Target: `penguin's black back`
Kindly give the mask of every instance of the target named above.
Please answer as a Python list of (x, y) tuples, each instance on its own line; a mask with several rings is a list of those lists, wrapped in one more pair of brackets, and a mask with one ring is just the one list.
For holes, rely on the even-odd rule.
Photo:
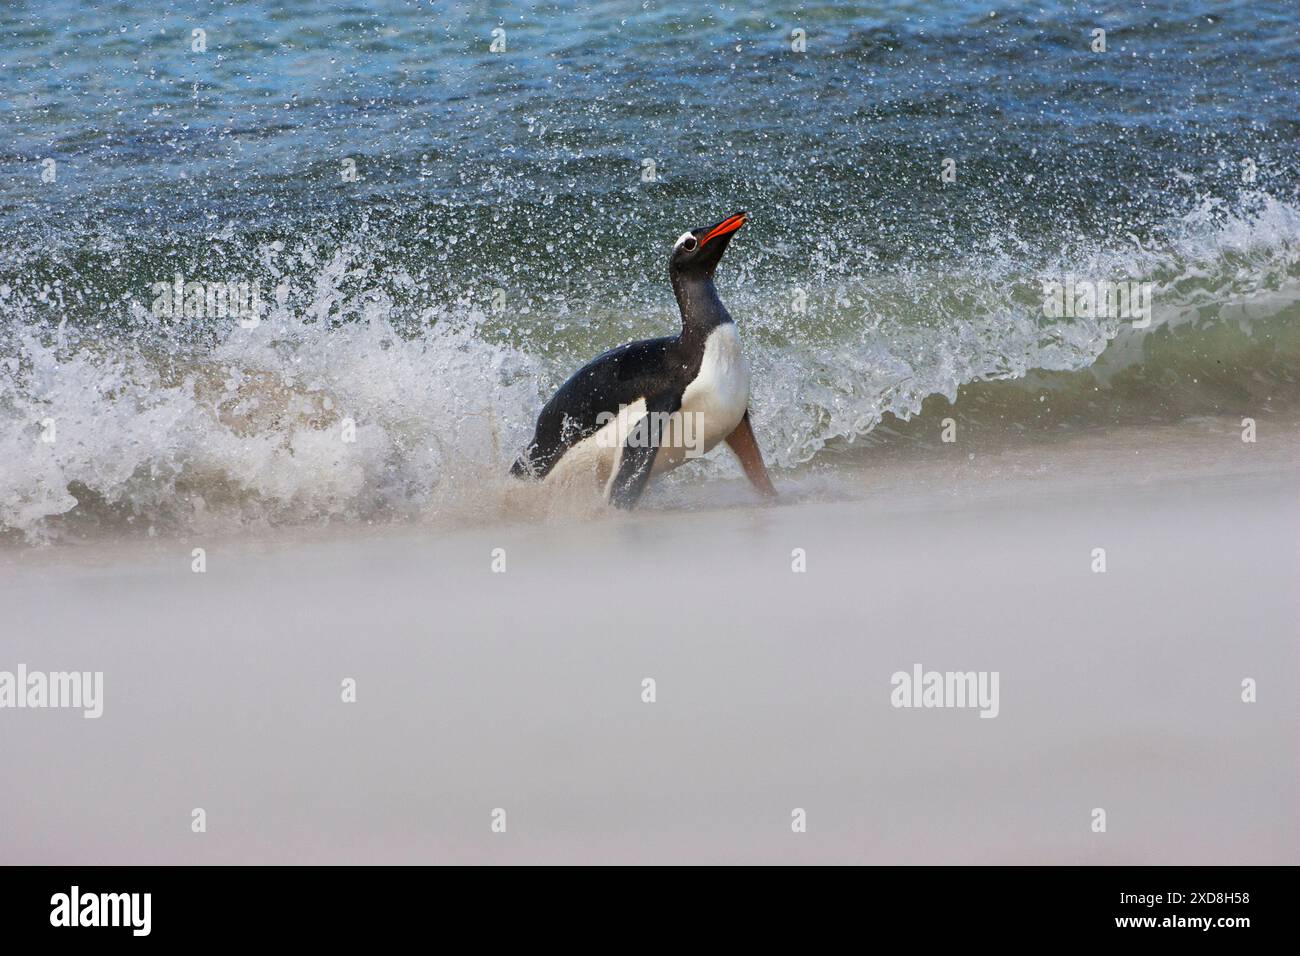
[(597, 419), (603, 413), (618, 414), (621, 407), (629, 406), (642, 399), (676, 393), (678, 399), (699, 372), (703, 352), (685, 347), (680, 337), (666, 337), (632, 342), (603, 353), (579, 369), (560, 388), (539, 414), (534, 439), (512, 466), (512, 475), (544, 478), (571, 447), (597, 431), (603, 423)]

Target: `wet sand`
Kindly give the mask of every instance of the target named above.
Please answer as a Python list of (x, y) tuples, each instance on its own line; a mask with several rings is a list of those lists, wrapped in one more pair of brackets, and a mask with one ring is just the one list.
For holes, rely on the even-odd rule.
[[(7, 863), (808, 863), (1297, 863), (1297, 826), (1300, 699), (1294, 692), (1300, 612), (1300, 470), (1295, 427), (1261, 428), (1257, 444), (1243, 444), (1229, 420), (1205, 420), (1174, 427), (1117, 429), (973, 454), (959, 444), (919, 456), (868, 455), (854, 466), (778, 479), (783, 503), (763, 508), (738, 484), (669, 487), (634, 515), (453, 530), (414, 526), (7, 549), (0, 553), (4, 669), (104, 671), (104, 716), (92, 721), (71, 710), (0, 710), (0, 861)], [(894, 708), (890, 676), (920, 663), (926, 670), (999, 672), (999, 710)], [(191, 571), (193, 547), (206, 548), (207, 572)], [(191, 810), (206, 810), (207, 833), (191, 832)], [(806, 810), (807, 833), (791, 832), (793, 809)], [(1258, 702), (1241, 701), (1245, 678), (1257, 680)], [(1107, 572), (1093, 573), (1093, 548), (1106, 549)], [(493, 809), (506, 809), (506, 833), (492, 833)], [(356, 703), (340, 700), (343, 679), (356, 680)], [(1106, 810), (1106, 833), (1092, 832), (1094, 808)], [(807, 572), (792, 572), (793, 549), (804, 549)], [(644, 678), (655, 679), (656, 702), (642, 702)], [(505, 573), (492, 571), (494, 548), (505, 549)]]

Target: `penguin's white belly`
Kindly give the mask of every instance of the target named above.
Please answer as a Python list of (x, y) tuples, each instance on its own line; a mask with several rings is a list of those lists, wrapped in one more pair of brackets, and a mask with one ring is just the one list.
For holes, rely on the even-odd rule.
[(699, 373), (683, 393), (682, 412), (693, 416), (703, 437), (703, 451), (707, 452), (732, 433), (744, 416), (750, 398), (750, 365), (741, 348), (737, 325), (729, 322), (715, 328), (708, 337)]
[[(672, 470), (688, 459), (705, 454), (730, 435), (744, 416), (749, 402), (750, 366), (741, 348), (737, 329), (733, 322), (716, 327), (707, 339), (699, 371), (683, 392), (681, 408), (664, 426), (652, 473), (656, 475)], [(623, 409), (617, 417), (569, 449), (547, 477), (545, 484), (566, 485), (575, 482), (582, 484), (595, 479), (607, 495), (621, 458), (623, 442), (646, 412), (645, 400), (641, 399)]]

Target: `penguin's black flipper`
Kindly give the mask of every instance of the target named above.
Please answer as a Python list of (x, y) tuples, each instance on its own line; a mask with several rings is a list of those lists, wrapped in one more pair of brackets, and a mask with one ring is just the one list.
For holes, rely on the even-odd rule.
[(610, 483), (608, 495), (610, 502), (622, 509), (631, 510), (639, 500), (650, 478), (663, 435), (663, 427), (669, 416), (680, 409), (682, 394), (676, 391), (668, 391), (646, 400), (646, 415), (630, 429), (620, 453), (617, 470)]
[(686, 387), (679, 375), (672, 372), (690, 371), (692, 378), (699, 365), (699, 359), (692, 365), (676, 353), (676, 338), (660, 338), (630, 343), (602, 354), (577, 371), (560, 388), (539, 414), (533, 439), (511, 468), (511, 475), (544, 480), (569, 450), (598, 431), (604, 423), (604, 415), (614, 415), (649, 395)]

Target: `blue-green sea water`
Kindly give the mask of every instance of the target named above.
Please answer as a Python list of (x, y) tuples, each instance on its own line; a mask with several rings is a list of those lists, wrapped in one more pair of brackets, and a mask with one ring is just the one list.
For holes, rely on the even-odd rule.
[[(356, 2), (149, 3), (36, 0), (0, 5), (0, 530), (35, 539), (82, 521), (129, 529), (198, 527), (219, 517), (273, 524), (368, 519), (447, 507), (504, 473), (547, 395), (581, 362), (619, 342), (671, 332), (678, 321), (665, 263), (676, 236), (741, 208), (752, 213), (718, 271), (719, 291), (739, 324), (755, 370), (753, 408), (759, 440), (779, 473), (836, 466), (887, 435), (918, 442), (934, 436), (906, 423), (954, 413), (1041, 435), (1066, 427), (1207, 414), (1262, 414), (1300, 402), (1300, 63), (1300, 12), (1294, 2), (966, 3)], [(1111, 315), (1046, 316), (1041, 282), (1070, 279), (1150, 282), (1153, 307), (1149, 327)], [(736, 466), (723, 454), (687, 468), (684, 482), (732, 475)]]

